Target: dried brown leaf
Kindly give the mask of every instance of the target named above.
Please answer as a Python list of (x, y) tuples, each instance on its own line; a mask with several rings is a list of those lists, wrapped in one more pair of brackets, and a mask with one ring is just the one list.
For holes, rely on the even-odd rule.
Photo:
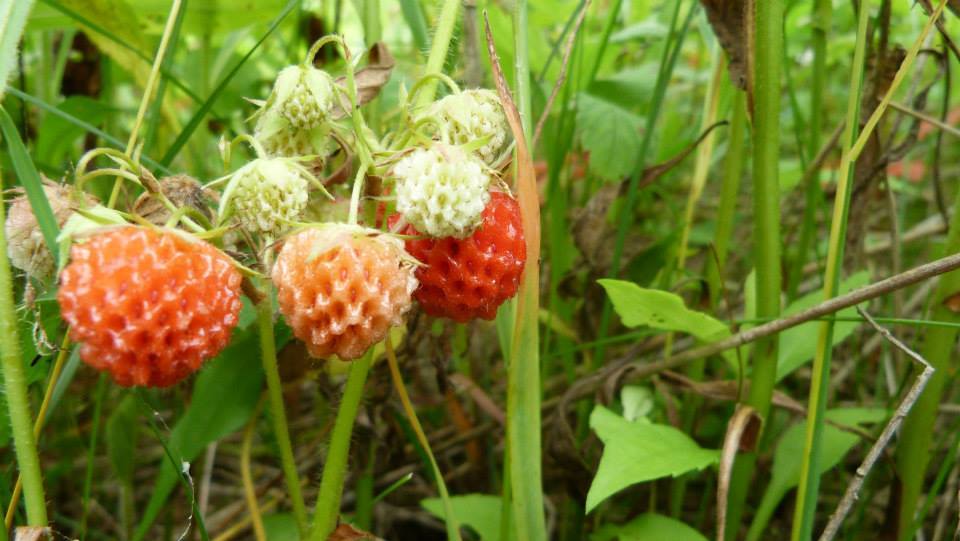
[[(358, 106), (368, 103), (377, 97), (390, 78), (395, 65), (395, 60), (384, 42), (377, 42), (369, 49), (367, 66), (357, 71), (354, 75), (357, 92)], [(338, 119), (346, 116), (342, 108), (338, 107), (334, 111), (333, 116)], [(346, 85), (345, 77), (340, 77), (335, 81), (342, 86)]]
[(346, 523), (340, 523), (337, 527), (329, 536), (327, 541), (382, 541), (381, 539), (370, 533), (358, 529)]
[(748, 100), (752, 104), (752, 75), (753, 53), (751, 34), (752, 34), (752, 0), (701, 0), (712, 28), (728, 58), (728, 71), (734, 85), (748, 93)]

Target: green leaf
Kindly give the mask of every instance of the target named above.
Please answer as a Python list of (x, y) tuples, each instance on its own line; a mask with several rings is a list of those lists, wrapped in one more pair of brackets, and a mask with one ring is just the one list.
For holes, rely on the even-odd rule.
[[(237, 430), (246, 424), (254, 410), (261, 393), (263, 378), (257, 330), (254, 325), (236, 332), (231, 344), (201, 372), (195, 383), (190, 405), (171, 431), (168, 445), (174, 455), (187, 462), (194, 460), (207, 445)], [(159, 514), (171, 492), (179, 482), (179, 476), (170, 463), (164, 458), (152, 495), (134, 536), (134, 540), (142, 540)], [(277, 341), (278, 347), (283, 345), (289, 338), (289, 332), (283, 332), (284, 327), (277, 326)]]
[(615, 525), (607, 524), (598, 529), (591, 537), (591, 541), (651, 541), (658, 540), (681, 541), (707, 541), (707, 538), (691, 527), (684, 523), (675, 519), (654, 513), (645, 513), (623, 525)]
[(403, 16), (413, 36), (414, 43), (419, 51), (423, 52), (429, 50), (430, 46), (430, 41), (428, 32), (422, 9), (421, 4), (418, 0), (400, 0), (400, 5)]
[(107, 421), (105, 430), (107, 451), (111, 464), (118, 479), (125, 484), (132, 484), (136, 454), (135, 449), (138, 409), (135, 397), (128, 393), (121, 402), (111, 413)]
[(683, 299), (675, 294), (660, 290), (643, 288), (631, 282), (611, 279), (597, 280), (605, 289), (615, 309), (625, 325), (632, 328), (646, 326), (662, 330), (688, 333), (707, 343), (730, 336), (729, 330), (724, 323), (705, 314), (688, 308), (684, 305)]
[(29, 155), (11, 118), (4, 108), (0, 107), (0, 129), (6, 142), (15, 173), (25, 191), (44, 238), (47, 248), (51, 251), (54, 261), (58, 260), (57, 245), (58, 226), (51, 207), (42, 186), (41, 179)]
[[(454, 513), (460, 522), (474, 530), (479, 536), (481, 541), (500, 541), (501, 501), (499, 496), (479, 494), (469, 494), (465, 495), (455, 496), (450, 498)], [(445, 517), (443, 500), (439, 498), (429, 498), (421, 501), (421, 506), (442, 521)]]
[(267, 540), (270, 541), (294, 541), (300, 539), (299, 531), (296, 520), (292, 513), (275, 513), (263, 516), (263, 524)]
[(17, 64), (17, 57), (19, 50), (19, 45), (26, 23), (29, 14), (34, 4), (34, 0), (0, 0), (0, 100), (3, 96), (3, 89), (13, 73)]
[[(813, 358), (816, 350), (821, 322), (814, 321), (793, 327), (780, 334), (777, 376), (778, 381), (782, 379)], [(799, 299), (790, 304), (783, 313), (784, 317), (803, 311), (822, 302), (823, 296), (822, 290), (818, 290)], [(860, 271), (840, 283), (839, 295), (869, 284), (870, 277), (868, 271)], [(834, 325), (833, 346), (838, 345), (851, 335), (860, 324), (855, 321), (837, 321)], [(836, 318), (857, 318), (855, 308), (851, 307), (837, 312)]]
[(641, 119), (631, 112), (619, 106), (585, 93), (581, 93), (578, 99), (577, 123), (581, 145), (589, 154), (589, 167), (591, 172), (606, 180), (619, 181), (632, 172), (635, 156), (640, 152), (641, 142), (640, 133)]
[[(789, 428), (780, 439), (774, 454), (771, 480), (765, 491), (753, 523), (748, 534), (748, 539), (760, 539), (768, 521), (785, 495), (799, 483), (801, 462), (797, 459), (804, 451), (805, 423), (796, 423)], [(858, 435), (843, 430), (831, 424), (824, 424), (821, 442), (821, 453), (818, 476), (836, 467), (844, 457), (861, 439)], [(887, 410), (874, 408), (839, 408), (826, 412), (826, 418), (831, 421), (847, 425), (856, 425), (882, 422), (888, 415)]]
[[(44, 157), (44, 162), (51, 165), (57, 166), (61, 165), (76, 142), (85, 134), (86, 130), (61, 115), (45, 115), (37, 132), (36, 149), (36, 155)], [(57, 106), (64, 113), (92, 125), (100, 124), (106, 119), (110, 110), (104, 103), (86, 96), (72, 96), (67, 98)]]
[(704, 449), (682, 432), (670, 426), (650, 423), (642, 420), (631, 422), (598, 404), (590, 415), (590, 426), (604, 443), (604, 449), (598, 469), (587, 496), (586, 513), (591, 511), (610, 496), (636, 483), (682, 474), (718, 463), (720, 451)]

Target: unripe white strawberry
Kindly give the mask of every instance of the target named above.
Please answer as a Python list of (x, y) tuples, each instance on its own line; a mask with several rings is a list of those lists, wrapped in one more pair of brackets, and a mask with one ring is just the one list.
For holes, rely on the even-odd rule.
[[(24, 194), (15, 198), (8, 207), (5, 229), (7, 240), (7, 251), (11, 264), (32, 277), (43, 280), (53, 276), (55, 269), (54, 260), (47, 246), (29, 201)], [(71, 187), (58, 185), (44, 178), (43, 189), (52, 209), (56, 221), (61, 228), (73, 213), (76, 204)], [(91, 195), (82, 195), (88, 204), (94, 204), (95, 200)]]
[(400, 160), (394, 168), (396, 183), (397, 211), (419, 231), (433, 237), (450, 237), (463, 238), (470, 235), (480, 223), (482, 213), (489, 199), (490, 176), (480, 160), (456, 147), (440, 144), (436, 144), (426, 149), (417, 149)]
[(473, 89), (446, 96), (430, 106), (421, 118), (429, 117), (433, 119), (434, 136), (444, 143), (462, 146), (487, 138), (486, 142), (474, 151), (488, 165), (493, 166), (510, 141), (510, 129), (500, 99), (494, 91), (486, 89)]
[(331, 76), (324, 71), (310, 66), (295, 65), (286, 67), (278, 74), (274, 87), (265, 107), (268, 114), (274, 112), (288, 121), (292, 127), (302, 130), (314, 128), (327, 120), (335, 102), (335, 84)]
[(232, 176), (221, 200), (220, 217), (234, 215), (243, 227), (252, 233), (260, 233), (276, 236), (289, 226), (290, 222), (297, 220), (306, 207), (308, 199), (308, 182), (305, 171), (293, 163), (291, 159), (277, 158), (258, 158), (237, 170)]

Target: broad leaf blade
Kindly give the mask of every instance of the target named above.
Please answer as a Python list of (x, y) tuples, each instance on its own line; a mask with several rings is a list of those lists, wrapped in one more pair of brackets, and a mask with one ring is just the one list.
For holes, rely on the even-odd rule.
[[(450, 498), (454, 513), (460, 522), (474, 530), (479, 536), (481, 541), (500, 541), (501, 529), (500, 525), (502, 508), (500, 496), (477, 494), (467, 494)], [(429, 498), (421, 501), (421, 506), (441, 520), (445, 518), (444, 503), (440, 498)]]
[(0, 100), (3, 96), (3, 89), (15, 70), (19, 48), (19, 44), (30, 12), (35, 0), (0, 0)]
[(607, 498), (631, 485), (660, 478), (680, 475), (688, 472), (702, 469), (719, 461), (719, 451), (702, 448), (684, 433), (670, 426), (650, 423), (642, 420), (630, 422), (602, 406), (596, 406), (590, 417), (590, 425), (604, 443), (604, 450), (598, 469), (587, 496), (586, 512), (590, 512)]
[(653, 513), (645, 513), (623, 525), (614, 525), (608, 524), (601, 527), (590, 537), (591, 541), (634, 541), (657, 540), (682, 541), (707, 541), (707, 539), (695, 529), (680, 521), (669, 517)]

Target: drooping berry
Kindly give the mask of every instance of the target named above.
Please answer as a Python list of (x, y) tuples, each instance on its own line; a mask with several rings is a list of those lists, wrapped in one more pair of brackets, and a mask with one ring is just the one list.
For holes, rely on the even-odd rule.
[(474, 151), (488, 166), (493, 166), (510, 141), (510, 128), (499, 97), (494, 91), (487, 89), (471, 89), (446, 96), (432, 104), (420, 118), (432, 118), (433, 122), (427, 125), (436, 131), (432, 134), (442, 142), (452, 145), (467, 145), (485, 139), (485, 143)]
[(289, 159), (277, 158), (258, 158), (238, 169), (233, 175), (221, 199), (221, 218), (232, 212), (244, 228), (251, 232), (267, 234), (275, 236), (289, 227), (290, 222), (297, 220), (308, 204), (308, 181), (303, 170), (295, 166)]
[(359, 226), (332, 225), (305, 229), (286, 239), (272, 271), (272, 279), (276, 286), (280, 310), (298, 338), (305, 342), (311, 355), (320, 358), (336, 355), (343, 360), (353, 360), (362, 356), (371, 346), (385, 338), (390, 328), (402, 324), (403, 316), (410, 308), (412, 291), (417, 287), (412, 268), (399, 240)]
[(335, 104), (335, 84), (331, 76), (324, 71), (311, 66), (294, 65), (286, 67), (279, 72), (272, 91), (266, 105), (267, 113), (275, 112), (288, 121), (292, 127), (302, 130), (314, 128), (327, 120)]
[[(24, 195), (15, 198), (8, 209), (5, 230), (8, 245), (7, 253), (13, 266), (24, 271), (28, 275), (43, 281), (53, 276), (55, 272), (54, 260), (46, 244), (28, 198)], [(43, 189), (47, 199), (50, 203), (55, 219), (60, 227), (64, 225), (77, 205), (76, 197), (82, 197), (84, 205), (94, 205), (96, 201), (92, 196), (75, 194), (71, 187), (58, 185), (44, 178)]]
[[(490, 201), (483, 213), (483, 224), (470, 236), (464, 239), (447, 238), (439, 239), (422, 238), (406, 240), (407, 251), (424, 265), (415, 270), (420, 286), (413, 295), (427, 314), (463, 322), (478, 318), (489, 320), (494, 318), (499, 305), (516, 294), (526, 259), (526, 248), (518, 202), (505, 193), (492, 191)], [(404, 233), (411, 235), (419, 234), (408, 225)]]
[(480, 223), (482, 213), (489, 199), (490, 176), (480, 160), (465, 153), (457, 147), (440, 144), (436, 144), (426, 149), (416, 149), (397, 163), (393, 170), (396, 181), (397, 210), (419, 231), (433, 237), (450, 237), (463, 238), (470, 235)]
[(173, 385), (199, 369), (204, 362), (218, 354), (229, 342), (232, 331), (239, 321), (241, 276), (228, 257), (209, 244), (169, 230), (122, 226), (95, 235), (73, 246), (70, 261), (61, 274), (58, 298), (63, 318), (70, 326), (70, 337), (81, 344), (80, 357), (91, 367), (109, 372), (118, 385), (161, 387)]

